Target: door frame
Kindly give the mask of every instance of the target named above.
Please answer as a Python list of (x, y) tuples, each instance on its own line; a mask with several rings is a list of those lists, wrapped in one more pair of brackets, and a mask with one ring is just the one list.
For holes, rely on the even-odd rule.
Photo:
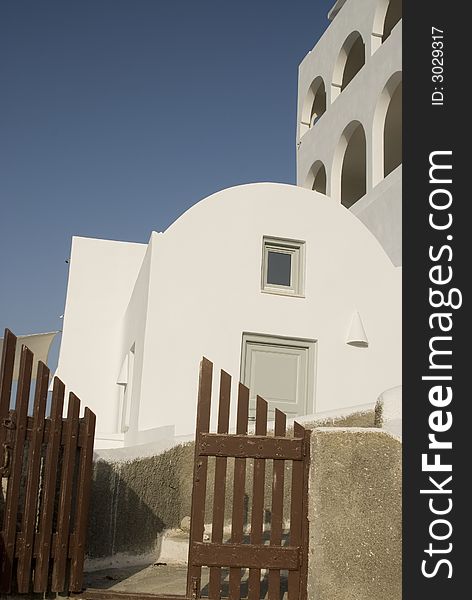
[(245, 378), (246, 362), (247, 358), (246, 347), (246, 342), (253, 342), (268, 346), (282, 346), (306, 349), (308, 353), (307, 358), (306, 389), (306, 401), (307, 411), (302, 415), (294, 415), (297, 416), (303, 416), (306, 414), (314, 414), (316, 409), (316, 392), (318, 340), (310, 338), (304, 338), (243, 331), (241, 340), (240, 363), (240, 381), (246, 385), (249, 385)]

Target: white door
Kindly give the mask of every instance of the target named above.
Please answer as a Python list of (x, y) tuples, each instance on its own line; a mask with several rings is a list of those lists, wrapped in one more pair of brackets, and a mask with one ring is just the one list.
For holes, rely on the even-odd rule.
[(301, 415), (312, 414), (314, 410), (315, 350), (315, 341), (311, 340), (290, 339), (286, 338), (256, 334), (243, 334), (242, 361), (242, 377), (243, 383), (250, 388), (250, 416), (255, 417), (255, 401), (257, 394), (269, 402), (269, 418), (273, 418), (274, 410), (278, 408), (287, 414), (289, 418)]

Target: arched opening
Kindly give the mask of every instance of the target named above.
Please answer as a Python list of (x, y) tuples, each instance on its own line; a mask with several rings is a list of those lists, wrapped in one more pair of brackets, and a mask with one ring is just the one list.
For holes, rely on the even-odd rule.
[(378, 0), (374, 20), (372, 32), (372, 53), (376, 51), (381, 45), (390, 35), (392, 31), (402, 17), (402, 0)]
[(372, 177), (374, 186), (395, 169), (402, 163), (402, 72), (397, 72), (391, 76), (379, 97), (374, 115), (372, 134)]
[(389, 37), (393, 29), (396, 25), (402, 18), (402, 0), (390, 0), (386, 13), (384, 22), (382, 38), (382, 43)]
[(366, 138), (364, 130), (361, 124), (357, 122), (350, 125), (345, 131), (342, 142), (345, 147), (341, 170), (341, 202), (345, 207), (349, 208), (363, 196), (366, 194)]
[(383, 136), (384, 152), (384, 178), (402, 163), (402, 82), (400, 81), (392, 95), (390, 101), (386, 115), (385, 120)]
[(326, 110), (326, 93), (324, 81), (321, 77), (317, 77), (312, 83), (307, 93), (302, 109), (300, 135), (302, 135), (314, 125)]
[(361, 36), (359, 35), (354, 42), (349, 52), (344, 69), (341, 87), (341, 91), (345, 88), (359, 71), (365, 63), (365, 46)]
[(326, 170), (324, 164), (320, 161), (316, 161), (311, 167), (306, 179), (305, 186), (307, 188), (320, 193), (326, 195), (327, 179), (326, 174)]
[(312, 105), (310, 117), (310, 126), (313, 126), (326, 110), (326, 94), (324, 82), (322, 79), (315, 94), (314, 99)]
[(343, 90), (345, 89), (355, 76), (365, 64), (365, 44), (359, 32), (355, 31), (348, 36), (342, 47), (338, 57), (333, 75), (332, 86), (332, 94), (333, 100)]
[(318, 170), (313, 182), (312, 190), (320, 193), (326, 195), (326, 170), (323, 164)]

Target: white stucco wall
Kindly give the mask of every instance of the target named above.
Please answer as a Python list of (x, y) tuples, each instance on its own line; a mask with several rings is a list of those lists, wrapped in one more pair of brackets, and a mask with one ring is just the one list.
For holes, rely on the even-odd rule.
[[(389, 207), (387, 212), (397, 215), (391, 222), (381, 221), (385, 215), (385, 206), (376, 212), (372, 206), (372, 200), (382, 197), (375, 188), (382, 184), (383, 174), (382, 129), (375, 118), (379, 110), (379, 102), (391, 77), (401, 77), (402, 67), (402, 22), (397, 23), (389, 37), (382, 44), (379, 36), (383, 21), (382, 17), (388, 4), (387, 0), (347, 0), (314, 48), (302, 61), (299, 68), (297, 133), (297, 185), (310, 187), (308, 182), (310, 169), (316, 161), (321, 161), (325, 166), (327, 178), (326, 194), (335, 202), (340, 202), (340, 176), (342, 160), (342, 145), (340, 141), (347, 126), (356, 121), (362, 124), (366, 137), (366, 195), (362, 198), (364, 205), (371, 205), (369, 216), (362, 220), (372, 229), (396, 265), (401, 264), (401, 219), (396, 218), (401, 212), (401, 183), (399, 187), (399, 193), (388, 197), (389, 203), (396, 206)], [(366, 60), (365, 64), (343, 91), (336, 96), (331, 85), (340, 51), (346, 39), (354, 31), (359, 32), (364, 40)], [(311, 84), (318, 76), (323, 78), (326, 90), (326, 111), (312, 127), (304, 133), (301, 124), (303, 108)], [(350, 209), (362, 219), (360, 207), (355, 205)]]
[[(315, 411), (321, 411), (373, 402), (382, 391), (401, 382), (401, 308), (400, 271), (395, 269), (374, 237), (350, 212), (323, 196), (297, 187), (277, 184), (253, 184), (222, 191), (200, 202), (184, 214), (162, 235), (153, 234), (152, 264), (145, 341), (145, 351), (140, 386), (139, 429), (176, 424), (176, 435), (193, 433), (199, 361), (203, 354), (237, 378), (240, 372), (242, 332), (253, 332), (317, 340)], [(261, 256), (263, 235), (306, 240), (306, 292), (305, 299), (261, 293)], [(354, 310), (360, 312), (369, 341), (369, 348), (355, 348), (344, 343)]]
[(118, 388), (116, 384), (119, 366), (117, 362), (122, 346), (122, 322), (147, 246), (142, 244), (74, 237), (72, 243), (67, 294), (58, 367), (56, 373), (66, 384), (68, 389), (77, 394), (97, 415), (97, 431), (114, 434), (117, 430), (117, 400)]
[[(295, 186), (265, 183), (241, 186), (222, 191), (196, 204), (162, 234), (153, 233), (148, 246), (74, 237), (58, 375), (97, 413), (97, 430), (110, 446), (116, 446), (123, 437), (119, 430), (119, 387), (116, 383), (123, 359), (134, 343), (136, 349), (130, 429), (124, 436), (126, 445), (138, 441), (137, 431), (175, 425), (176, 436), (194, 433), (199, 360), (204, 355), (239, 380), (242, 334), (248, 332), (317, 340), (314, 410), (318, 412), (374, 402), (382, 391), (401, 384), (401, 271), (394, 267), (373, 235), (352, 213), (322, 195)], [(262, 238), (267, 235), (306, 241), (306, 282), (304, 298), (261, 293)], [(369, 348), (356, 348), (345, 343), (354, 310), (360, 313), (369, 342)]]
[(128, 305), (124, 314), (122, 329), (122, 342), (120, 356), (121, 364), (133, 345), (135, 349), (134, 372), (130, 402), (130, 431), (137, 431), (139, 407), (139, 394), (141, 386), (142, 368), (144, 360), (146, 325), (148, 313), (149, 285), (151, 274), (151, 264), (154, 242), (153, 237), (151, 237)]
[(402, 200), (402, 166), (400, 165), (384, 179), (369, 193), (363, 197), (350, 208), (351, 212), (356, 215), (377, 238), (395, 266), (402, 265)]

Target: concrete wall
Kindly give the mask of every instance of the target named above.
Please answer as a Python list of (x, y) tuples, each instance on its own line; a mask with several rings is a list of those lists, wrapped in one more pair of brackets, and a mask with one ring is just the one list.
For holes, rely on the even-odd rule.
[(315, 429), (312, 434), (309, 506), (310, 535), (308, 597), (314, 600), (401, 600), (401, 443), (387, 433), (378, 430), (352, 429)]
[(112, 556), (119, 553), (125, 553), (131, 555), (141, 555), (153, 552), (158, 556), (161, 535), (166, 529), (178, 527), (182, 518), (190, 514), (190, 510), (194, 447), (193, 443), (178, 446), (164, 452), (160, 455), (123, 463), (113, 463), (101, 460), (94, 464), (94, 478), (92, 487), (87, 554), (89, 559)]

